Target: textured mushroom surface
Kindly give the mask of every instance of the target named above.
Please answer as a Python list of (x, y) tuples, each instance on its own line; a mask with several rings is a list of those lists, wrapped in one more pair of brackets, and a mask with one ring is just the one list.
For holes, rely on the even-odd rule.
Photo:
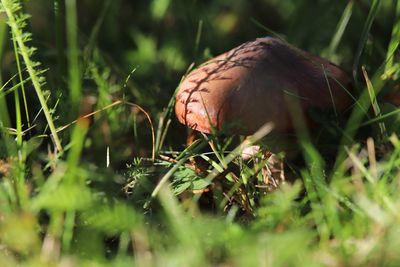
[(278, 39), (267, 37), (243, 44), (205, 63), (188, 74), (181, 84), (176, 96), (175, 112), (180, 122), (196, 130), (207, 133), (211, 133), (213, 128), (217, 130), (224, 129), (229, 133), (246, 135), (254, 133), (263, 125), (268, 122), (273, 122), (276, 131), (281, 132), (293, 131), (287, 98), (293, 98), (298, 100), (306, 117), (310, 108), (343, 110), (351, 104), (351, 98), (344, 88), (350, 89), (351, 81), (341, 69), (328, 61), (296, 48)]

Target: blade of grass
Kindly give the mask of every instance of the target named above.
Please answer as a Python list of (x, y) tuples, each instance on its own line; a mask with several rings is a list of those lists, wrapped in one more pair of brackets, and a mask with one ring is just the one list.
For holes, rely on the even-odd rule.
[(279, 34), (276, 32), (270, 29), (264, 25), (254, 18), (250, 18), (250, 20), (253, 24), (262, 29), (273, 36), (274, 36), (283, 41), (286, 42), (286, 41), (283, 36), (284, 35)]
[(16, 74), (8, 80), (0, 89), (0, 98), (4, 97), (10, 93), (14, 92), (14, 91), (19, 89), (21, 86), (21, 84), (25, 84), (32, 79), (28, 78), (27, 78), (22, 81), (22, 83), (17, 83), (17, 84), (12, 86), (12, 87), (5, 90), (6, 89), (5, 87), (11, 82), (12, 82), (15, 77), (17, 77), (18, 74)]
[[(22, 145), (22, 128), (21, 111), (20, 100), (19, 91), (15, 89), (14, 93), (15, 111), (16, 117), (17, 139), (17, 143), (20, 148)], [(23, 93), (24, 100), (25, 106), (26, 111), (27, 111), (27, 107), (25, 93), (21, 67), (20, 63), (19, 56), (17, 49), (18, 49), (17, 46), (14, 33), (12, 33), (13, 39), (12, 37), (13, 41), (14, 53), (17, 65), (17, 70), (19, 78), (19, 85), (21, 86), (21, 90)], [(29, 124), (29, 117), (27, 113), (27, 118)]]
[(63, 231), (63, 222), (64, 220), (62, 212), (58, 211), (52, 211), (50, 214), (50, 219), (46, 235), (44, 238), (41, 255), (41, 257), (46, 258), (44, 259), (56, 258), (59, 256), (60, 252), (60, 246), (54, 245), (50, 247), (45, 243), (49, 242), (53, 243), (58, 243), (61, 238)]
[(392, 111), (376, 117), (372, 119), (366, 121), (359, 126), (361, 127), (373, 124), (374, 123), (382, 121), (392, 116), (397, 115), (400, 113), (400, 109), (395, 109), (397, 110)]
[(55, 31), (57, 56), (57, 60), (58, 82), (61, 82), (64, 74), (65, 68), (65, 61), (64, 50), (65, 52), (64, 43), (64, 28), (62, 10), (63, 10), (62, 5), (62, 0), (54, 0), (54, 4), (55, 26)]
[(62, 244), (63, 252), (67, 253), (70, 251), (72, 243), (73, 237), (73, 230), (75, 225), (76, 211), (68, 211), (65, 213), (64, 230), (62, 236)]
[(364, 48), (365, 44), (366, 44), (371, 27), (374, 20), (377, 14), (380, 4), (381, 0), (373, 0), (365, 23), (362, 31), (360, 40), (356, 51), (355, 58), (353, 65), (353, 77), (354, 81), (357, 81), (357, 76), (359, 64)]
[[(179, 89), (180, 83), (175, 90), (169, 101), (167, 106), (160, 116), (158, 125), (157, 130), (155, 143), (156, 145), (156, 152), (160, 151), (163, 145), (163, 141), (165, 136), (166, 136), (171, 119), (170, 118), (172, 113), (174, 109), (175, 101), (175, 96)], [(191, 65), (186, 71), (186, 73), (181, 79), (180, 84), (183, 80), (184, 78), (193, 66)]]
[[(367, 86), (367, 88), (370, 100), (375, 116), (377, 117), (381, 116), (381, 111), (376, 99), (376, 96), (374, 88), (369, 78), (364, 66), (362, 66), (362, 70)], [(383, 138), (387, 138), (386, 128), (383, 122), (379, 122), (381, 123), (378, 123), (381, 133), (381, 134)]]
[(92, 52), (94, 47), (97, 40), (98, 35), (100, 31), (101, 27), (113, 1), (111, 0), (106, 0), (103, 5), (99, 16), (90, 34), (88, 42), (84, 50), (85, 58), (89, 56)]
[(15, 112), (16, 118), (16, 122), (15, 120), (16, 125), (17, 143), (18, 147), (21, 147), (22, 145), (22, 126), (21, 113), (20, 98), (18, 90), (15, 90), (14, 93)]
[(369, 118), (368, 109), (365, 109), (361, 104), (357, 98), (356, 96), (355, 96), (336, 79), (333, 76), (329, 78), (331, 78), (340, 86), (342, 90), (344, 90), (347, 94), (354, 102), (358, 109), (360, 109), (360, 113), (361, 111), (365, 117)]
[[(160, 190), (158, 197), (163, 208), (166, 213), (171, 228), (178, 240), (178, 246), (180, 245), (183, 247), (180, 249), (185, 251), (185, 261), (193, 262), (193, 260), (197, 262), (201, 261), (204, 257), (204, 250), (202, 250), (199, 242), (200, 238), (195, 230), (190, 221), (191, 218), (185, 214), (172, 192), (169, 185), (164, 185)], [(204, 264), (197, 263), (193, 265), (203, 266)]]
[[(22, 74), (23, 69), (21, 68), (21, 64), (19, 59), (19, 55), (17, 49), (17, 45), (15, 39), (14, 32), (13, 35), (13, 44), (14, 48), (15, 60), (17, 63), (17, 68), (19, 79), (19, 83), (21, 87), (22, 97), (23, 102), (24, 100), (24, 105), (26, 121), (28, 125), (28, 129), (29, 128), (31, 127), (31, 123), (29, 117), (28, 103), (26, 100), (25, 88), (24, 84), (25, 84)], [(18, 112), (21, 112), (21, 108), (20, 111)]]
[[(3, 84), (2, 73), (0, 70), (0, 87), (1, 85), (0, 92), (0, 121), (2, 122), (2, 126), (0, 127), (10, 127), (11, 125), (6, 101), (4, 95), (2, 94)], [(7, 40), (7, 27), (6, 20), (5, 16), (0, 16), (0, 62), (3, 62), (3, 57), (5, 44)]]
[(306, 170), (302, 170), (301, 177), (303, 178), (304, 186), (307, 192), (307, 198), (310, 203), (312, 211), (312, 216), (314, 219), (317, 230), (321, 240), (321, 243), (326, 242), (330, 235), (330, 230), (327, 223), (322, 207), (321, 199), (319, 199), (318, 192), (312, 177), (313, 175)]
[(71, 148), (68, 154), (67, 163), (67, 173), (66, 178), (71, 182), (77, 182), (75, 176), (76, 175), (75, 171), (80, 161), (80, 157), (83, 149), (85, 138), (86, 133), (88, 129), (89, 124), (89, 120), (86, 118), (80, 118), (77, 123), (73, 130), (71, 138)]
[(203, 20), (199, 20), (197, 30), (195, 42), (194, 51), (194, 57), (197, 58), (197, 56), (200, 44), (201, 37), (202, 33), (203, 25)]
[(343, 34), (345, 30), (352, 15), (353, 10), (354, 2), (353, 0), (350, 0), (346, 6), (339, 21), (333, 37), (329, 46), (328, 51), (328, 58), (332, 60), (332, 57), (335, 53), (338, 46), (343, 36)]
[(398, 0), (396, 1), (395, 18), (395, 22), (393, 26), (392, 32), (391, 39), (389, 43), (387, 52), (386, 57), (386, 61), (385, 72), (389, 71), (389, 70), (393, 65), (393, 56), (396, 50), (398, 49), (400, 41), (400, 1)]
[(70, 100), (71, 119), (76, 118), (79, 112), (79, 108), (81, 97), (81, 83), (79, 57), (79, 52), (77, 36), (78, 27), (77, 24), (77, 17), (76, 0), (65, 0), (66, 12), (67, 39), (68, 49), (68, 61), (69, 83), (69, 88), (70, 92), (69, 96)]
[(337, 109), (336, 111), (336, 106), (333, 96), (332, 91), (327, 74), (325, 68), (323, 64), (321, 64), (321, 65), (324, 75), (327, 85), (330, 95), (330, 96), (332, 103), (334, 114), (336, 119), (337, 117), (338, 119)]
[(349, 157), (353, 163), (353, 164), (364, 176), (371, 184), (375, 184), (376, 182), (374, 178), (371, 174), (370, 172), (364, 165), (361, 161), (353, 152), (348, 149), (346, 149), (347, 153), (348, 153)]

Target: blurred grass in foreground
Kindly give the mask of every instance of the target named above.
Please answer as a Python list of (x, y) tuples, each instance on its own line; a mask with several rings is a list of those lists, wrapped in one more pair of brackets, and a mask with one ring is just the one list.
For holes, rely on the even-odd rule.
[[(327, 266), (398, 266), (400, 241), (400, 157), (398, 96), (400, 21), (400, 1), (345, 1), (332, 5), (324, 1), (226, 1), (119, 1), (36, 0), (32, 1), (1, 0), (0, 31), (1, 86), (0, 91), (0, 266)], [(352, 68), (359, 97), (352, 110), (340, 144), (334, 144), (335, 158), (328, 158), (318, 150), (306, 132), (299, 133), (305, 164), (291, 166), (295, 182), (285, 183), (271, 193), (264, 183), (262, 170), (269, 160), (259, 154), (249, 163), (239, 157), (242, 147), (236, 147), (234, 138), (211, 137), (214, 145), (210, 152), (203, 151), (209, 145), (202, 139), (185, 148), (185, 129), (176, 123), (173, 112), (173, 92), (192, 61), (198, 63), (242, 42), (267, 34), (277, 31), (290, 42), (315, 53), (325, 55), (348, 70)], [(193, 164), (193, 159), (200, 159), (208, 165), (200, 174)]]

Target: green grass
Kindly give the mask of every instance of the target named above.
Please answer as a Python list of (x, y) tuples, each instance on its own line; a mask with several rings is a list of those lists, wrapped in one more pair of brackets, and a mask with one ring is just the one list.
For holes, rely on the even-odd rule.
[[(0, 266), (398, 266), (400, 241), (400, 170), (399, 109), (386, 97), (396, 89), (400, 72), (399, 55), (400, 1), (352, 1), (332, 6), (322, 1), (268, 1), (237, 1), (190, 2), (159, 0), (135, 2), (135, 9), (130, 1), (33, 1), (1, 0), (0, 27), (0, 211)], [(185, 145), (187, 129), (177, 123), (174, 114), (174, 92), (186, 72), (207, 59), (240, 43), (266, 34), (275, 33), (302, 48), (327, 57), (347, 70), (352, 70), (357, 93), (354, 105), (346, 112), (344, 126), (331, 121), (323, 117), (327, 130), (321, 137), (306, 129), (296, 100), (289, 99), (298, 138), (298, 159), (285, 158), (283, 153), (270, 158), (260, 151), (249, 160), (243, 160), (241, 153), (245, 147), (259, 143), (271, 130), (269, 124), (247, 139), (214, 134), (197, 138), (191, 145)], [(310, 14), (323, 14), (325, 19), (313, 21)], [(282, 156), (286, 167), (283, 173), (278, 159)]]

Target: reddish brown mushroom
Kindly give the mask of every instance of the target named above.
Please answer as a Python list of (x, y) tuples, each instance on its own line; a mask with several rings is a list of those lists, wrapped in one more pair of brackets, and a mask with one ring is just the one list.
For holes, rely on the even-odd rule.
[(298, 100), (305, 117), (310, 124), (311, 120), (307, 117), (311, 108), (330, 109), (339, 112), (344, 110), (352, 103), (349, 92), (351, 81), (347, 75), (338, 67), (328, 61), (296, 48), (276, 38), (266, 37), (247, 42), (205, 63), (187, 75), (181, 84), (176, 96), (175, 112), (180, 122), (195, 130), (210, 134), (214, 129), (218, 130), (223, 129), (228, 133), (243, 135), (252, 134), (267, 122), (274, 122), (274, 132), (281, 133), (288, 133), (294, 130), (287, 102), (287, 97), (293, 97)]

